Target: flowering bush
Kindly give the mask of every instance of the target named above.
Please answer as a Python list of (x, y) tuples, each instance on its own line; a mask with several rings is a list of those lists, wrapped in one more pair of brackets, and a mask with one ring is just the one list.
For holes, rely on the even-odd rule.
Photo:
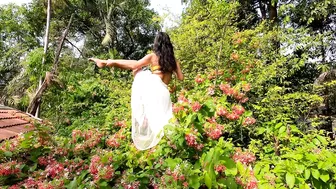
[[(239, 5), (226, 1), (210, 1), (205, 5), (192, 7), (194, 16), (186, 16), (184, 22), (172, 37), (176, 42), (178, 56), (187, 55), (186, 65), (192, 70), (185, 82), (171, 87), (174, 117), (164, 128), (165, 135), (158, 145), (146, 151), (138, 151), (132, 143), (131, 138), (129, 91), (130, 86), (122, 82), (127, 77), (118, 72), (114, 72), (118, 79), (111, 77), (111, 73), (105, 70), (99, 71), (100, 76), (83, 79), (85, 73), (64, 72), (61, 77), (73, 79), (68, 84), (68, 90), (49, 94), (50, 103), (60, 108), (60, 113), (48, 109), (46, 114), (55, 124), (55, 130), (44, 130), (52, 126), (42, 127), (0, 144), (0, 184), (7, 188), (134, 188), (233, 188), (259, 189), (280, 188), (335, 188), (336, 178), (336, 163), (335, 146), (326, 132), (313, 129), (320, 122), (312, 120), (311, 110), (317, 107), (323, 100), (319, 95), (307, 92), (308, 85), (297, 91), (287, 88), (285, 83), (278, 81), (285, 78), (292, 70), (286, 67), (293, 60), (279, 55), (275, 55), (269, 41), (274, 41), (274, 36), (283, 37), (278, 32), (270, 31), (262, 24), (253, 30), (238, 32), (234, 26), (226, 27), (227, 20), (222, 17), (224, 13), (229, 15), (228, 20), (235, 18), (229, 13)], [(217, 30), (212, 28), (227, 28), (225, 35)], [(210, 46), (199, 45), (200, 41)], [(209, 18), (198, 24), (204, 17)], [(289, 33), (282, 33), (286, 38)], [(57, 98), (58, 93), (62, 98)]]

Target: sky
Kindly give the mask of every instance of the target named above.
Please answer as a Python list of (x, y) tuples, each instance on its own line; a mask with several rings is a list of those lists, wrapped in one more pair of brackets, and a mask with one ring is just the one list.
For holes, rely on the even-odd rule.
[[(151, 2), (151, 6), (149, 6), (159, 13), (159, 15), (164, 17), (165, 19), (164, 24), (164, 28), (173, 26), (176, 24), (176, 20), (179, 20), (181, 14), (183, 9), (183, 7), (181, 3), (181, 0), (150, 0)], [(31, 2), (31, 0), (0, 0), (0, 6), (1, 4), (14, 3), (19, 4)]]

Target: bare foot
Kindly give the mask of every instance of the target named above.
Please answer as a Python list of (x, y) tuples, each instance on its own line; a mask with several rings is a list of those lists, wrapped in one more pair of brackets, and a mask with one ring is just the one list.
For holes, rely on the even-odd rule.
[(99, 68), (101, 68), (105, 67), (107, 63), (102, 60), (101, 60), (97, 58), (91, 58), (87, 59), (90, 61), (94, 61)]

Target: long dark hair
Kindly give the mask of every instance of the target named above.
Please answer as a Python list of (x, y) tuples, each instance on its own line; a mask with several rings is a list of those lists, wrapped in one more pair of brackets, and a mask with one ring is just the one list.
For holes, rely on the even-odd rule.
[(159, 60), (159, 64), (161, 68), (160, 71), (163, 73), (171, 72), (175, 71), (177, 67), (175, 58), (173, 46), (167, 33), (163, 32), (159, 32), (156, 36), (154, 42), (154, 46), (153, 50), (156, 55), (158, 56)]

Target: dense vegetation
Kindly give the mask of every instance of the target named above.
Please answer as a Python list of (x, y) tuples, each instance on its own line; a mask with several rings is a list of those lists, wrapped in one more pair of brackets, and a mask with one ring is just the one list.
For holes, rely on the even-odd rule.
[[(39, 78), (52, 68), (58, 42), (73, 13), (74, 19), (59, 61), (59, 67), (55, 77), (57, 82), (51, 83), (42, 97), (41, 112), (42, 123), (36, 123), (37, 129), (0, 144), (0, 186), (7, 188), (206, 188), (336, 188), (336, 150), (335, 146), (336, 114), (336, 48), (335, 21), (336, 2), (332, 0), (295, 0), (291, 1), (273, 0), (235, 0), (229, 1), (203, 0), (183, 1), (187, 6), (178, 26), (168, 31), (174, 43), (176, 56), (181, 62), (186, 79), (179, 83), (174, 80), (170, 86), (171, 96), (174, 102), (174, 117), (165, 128), (165, 136), (156, 147), (146, 151), (138, 151), (132, 143), (130, 128), (130, 91), (132, 76), (130, 72), (117, 69), (99, 69), (87, 61), (88, 57), (139, 59), (149, 51), (156, 32), (160, 30), (160, 19), (156, 13), (148, 8), (149, 2), (145, 0), (104, 1), (86, 0), (62, 0), (52, 1), (49, 53), (44, 57), (41, 42), (45, 31), (46, 13), (46, 1), (35, 0), (30, 4), (21, 6), (5, 5), (0, 7), (0, 79), (2, 103), (25, 111), (37, 88)], [(85, 42), (82, 49), (71, 48), (81, 40)], [(42, 64), (43, 56), (47, 61)]]

